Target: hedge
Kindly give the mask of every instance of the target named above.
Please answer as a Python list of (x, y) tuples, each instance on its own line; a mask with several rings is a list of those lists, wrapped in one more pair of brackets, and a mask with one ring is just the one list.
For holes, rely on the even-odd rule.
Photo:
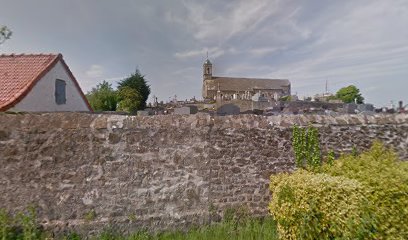
[(357, 156), (348, 155), (341, 157), (330, 164), (326, 164), (314, 171), (298, 170), (291, 174), (282, 174), (271, 176), (270, 189), (272, 193), (272, 200), (269, 207), (271, 213), (275, 218), (278, 224), (278, 231), (282, 239), (408, 239), (408, 162), (400, 161), (394, 151), (386, 148), (380, 143), (376, 142), (370, 150)]
[(370, 206), (365, 196), (365, 190), (361, 183), (355, 180), (351, 180), (343, 177), (335, 177), (325, 174), (317, 174), (303, 170), (299, 170), (291, 174), (280, 174), (271, 177), (270, 189), (273, 195), (269, 208), (278, 225), (278, 232), (281, 239), (367, 239), (374, 238), (375, 225), (375, 220), (369, 213), (372, 211), (366, 209)]
[(358, 156), (344, 156), (334, 162), (332, 166), (327, 165), (323, 167), (322, 171), (333, 176), (343, 176), (357, 181), (364, 185), (367, 192), (367, 197), (374, 207), (376, 216), (379, 221), (377, 239), (408, 239), (408, 162), (399, 160), (395, 152), (385, 147), (380, 142), (375, 142), (369, 151), (367, 151)]

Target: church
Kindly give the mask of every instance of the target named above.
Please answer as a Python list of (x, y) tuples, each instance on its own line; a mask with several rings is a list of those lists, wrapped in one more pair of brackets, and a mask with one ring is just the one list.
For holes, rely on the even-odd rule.
[(275, 101), (284, 96), (290, 95), (290, 87), (291, 89), (290, 81), (286, 79), (269, 79), (247, 78), (225, 77), (212, 76), (212, 64), (208, 58), (203, 65), (203, 81), (202, 94), (204, 99), (211, 100), (252, 100), (254, 95), (255, 95), (269, 101)]

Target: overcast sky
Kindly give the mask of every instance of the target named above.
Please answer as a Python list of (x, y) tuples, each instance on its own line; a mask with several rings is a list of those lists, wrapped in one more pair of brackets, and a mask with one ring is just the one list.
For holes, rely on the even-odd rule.
[(346, 85), (353, 84), (360, 88), (367, 101), (379, 106), (389, 106), (391, 101), (403, 100), (408, 104), (408, 0), (307, 0), (217, 0), (211, 1), (161, 0), (0, 0), (0, 25), (7, 25), (13, 32), (12, 38), (0, 46), (0, 53), (62, 53), (85, 93), (104, 79), (115, 83), (139, 68), (151, 85), (153, 95), (164, 101), (177, 94), (179, 100), (194, 97), (201, 98), (202, 76), (202, 66), (207, 50), (214, 67), (214, 75), (242, 77), (287, 78), (292, 82), (292, 92), (304, 97), (324, 92), (326, 79), (331, 93)]

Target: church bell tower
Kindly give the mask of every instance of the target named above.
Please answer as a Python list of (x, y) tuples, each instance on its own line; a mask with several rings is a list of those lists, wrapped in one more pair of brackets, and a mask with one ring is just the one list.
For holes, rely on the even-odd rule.
[(208, 58), (207, 59), (204, 63), (203, 66), (203, 80), (208, 80), (212, 79), (212, 64)]

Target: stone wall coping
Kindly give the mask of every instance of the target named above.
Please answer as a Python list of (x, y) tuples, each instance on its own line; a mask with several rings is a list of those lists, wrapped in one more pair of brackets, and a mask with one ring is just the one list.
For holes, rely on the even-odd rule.
[(50, 127), (68, 129), (78, 128), (107, 129), (113, 130), (117, 129), (148, 128), (154, 127), (159, 128), (167, 127), (188, 128), (193, 129), (201, 127), (211, 127), (219, 129), (234, 128), (249, 129), (254, 128), (267, 129), (273, 127), (279, 127), (283, 128), (290, 127), (294, 125), (302, 126), (306, 126), (311, 124), (317, 127), (322, 126), (335, 125), (339, 126), (344, 125), (408, 125), (408, 114), (397, 114), (353, 115), (338, 115), (334, 116), (326, 115), (286, 115), (266, 116), (252, 115), (212, 116), (208, 114), (182, 115), (133, 116), (125, 115), (101, 114), (77, 113), (22, 113), (16, 114), (0, 113), (0, 128), (8, 128), (13, 127), (26, 128), (30, 128), (34, 126), (46, 129)]

